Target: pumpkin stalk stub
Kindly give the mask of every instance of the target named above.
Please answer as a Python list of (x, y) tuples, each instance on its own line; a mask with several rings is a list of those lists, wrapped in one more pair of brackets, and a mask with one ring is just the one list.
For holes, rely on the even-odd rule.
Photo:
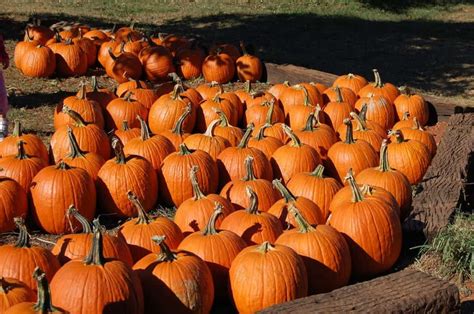
[(270, 127), (269, 126), (268, 124), (263, 124), (265, 125), (261, 126), (255, 138), (259, 141), (263, 140), (265, 137), (264, 133), (266, 128)]
[(383, 87), (383, 83), (381, 79), (380, 75), (377, 69), (373, 69), (373, 71), (375, 79), (374, 86), (379, 88), (382, 87)]
[(86, 92), (87, 94), (86, 86), (85, 82), (81, 82), (81, 84), (78, 95), (77, 94), (77, 98), (81, 100), (85, 100), (87, 99), (87, 95)]
[(138, 217), (135, 224), (148, 224), (151, 222), (150, 219), (147, 214), (136, 194), (131, 191), (127, 191), (127, 197), (130, 202), (134, 205), (137, 210), (138, 214)]
[(353, 175), (352, 169), (349, 169), (349, 170), (345, 178), (344, 179), (349, 182), (349, 186), (350, 186), (352, 193), (352, 200), (355, 204), (355, 202), (360, 202), (364, 200), (363, 194), (361, 190), (358, 186)]
[(272, 182), (273, 186), (277, 189), (285, 200), (285, 203), (295, 202), (296, 200), (295, 196), (282, 184), (281, 179), (274, 179)]
[(336, 100), (338, 103), (342, 103), (343, 101), (343, 99), (341, 91), (339, 87), (337, 85), (335, 88), (336, 96)]
[(14, 222), (17, 227), (19, 230), (19, 235), (17, 240), (15, 244), (15, 247), (20, 248), (29, 248), (30, 246), (30, 237), (28, 233), (28, 231), (25, 224), (24, 218), (20, 217), (14, 217)]
[(163, 235), (157, 236), (159, 235), (156, 235), (152, 237), (152, 241), (156, 243), (160, 247), (161, 251), (159, 255), (158, 256), (158, 261), (161, 262), (171, 262), (177, 259), (177, 255), (173, 253), (165, 242), (166, 237)]
[(379, 170), (382, 172), (387, 172), (391, 170), (390, 165), (389, 167), (388, 154), (387, 143), (387, 139), (383, 139), (380, 151), (380, 157)]
[(79, 113), (76, 112), (66, 105), (64, 105), (62, 109), (62, 112), (70, 116), (74, 121), (77, 126), (82, 127), (86, 125), (86, 123)]
[(270, 126), (272, 125), (272, 118), (274, 111), (274, 107), (275, 105), (273, 99), (270, 102), (269, 108), (267, 112), (265, 121), (265, 125)]
[(367, 131), (367, 127), (366, 122), (361, 119), (355, 112), (350, 112), (350, 116), (356, 121), (358, 125), (357, 130), (362, 131)]
[(197, 173), (199, 169), (199, 167), (195, 165), (194, 164), (191, 168), (189, 176), (190, 176), (190, 180), (192, 185), (193, 191), (193, 198), (194, 200), (198, 200), (204, 198), (205, 196), (203, 192), (201, 191), (197, 178)]
[(68, 126), (67, 133), (68, 138), (70, 142), (70, 152), (68, 156), (66, 157), (74, 159), (81, 157), (85, 157), (84, 153), (81, 150), (73, 133), (73, 132), (72, 128)]
[(101, 226), (99, 224), (97, 220), (95, 220), (94, 223), (92, 242), (92, 245), (90, 250), (89, 253), (84, 260), (85, 265), (104, 265), (105, 263), (105, 259), (103, 255), (103, 238), (101, 230)]
[(66, 212), (66, 215), (68, 219), (72, 216), (81, 224), (82, 228), (82, 233), (86, 233), (87, 234), (92, 233), (92, 229), (90, 224), (88, 220), (83, 216), (79, 213), (78, 209), (73, 205), (70, 205)]
[(184, 134), (183, 127), (184, 122), (187, 117), (191, 114), (192, 108), (191, 104), (189, 103), (188, 103), (183, 113), (178, 119), (175, 124), (172, 130), (172, 133), (180, 135), (182, 135)]
[(253, 214), (257, 214), (259, 213), (258, 208), (258, 198), (256, 194), (252, 189), (250, 186), (246, 186), (246, 193), (250, 200), (250, 204), (248, 208), (246, 209), (248, 213)]
[(397, 141), (397, 143), (403, 143), (405, 140), (403, 135), (401, 131), (399, 130), (391, 130), (390, 132), (389, 130), (389, 135), (391, 135), (395, 136), (395, 137)]
[(315, 228), (308, 223), (301, 213), (296, 207), (293, 203), (288, 206), (288, 211), (293, 215), (297, 224), (299, 228), (299, 232), (302, 233), (308, 233), (316, 230), (315, 229)]
[(222, 214), (223, 206), (219, 202), (215, 202), (215, 208), (213, 213), (209, 219), (209, 220), (206, 226), (202, 232), (203, 235), (215, 235), (219, 233), (216, 229), (216, 222), (218, 217)]
[(264, 254), (270, 251), (274, 250), (274, 246), (268, 241), (266, 241), (261, 244), (261, 245), (257, 247), (257, 251)]
[(321, 164), (320, 164), (313, 170), (314, 171), (309, 174), (312, 176), (322, 178), (323, 176), (324, 169), (325, 169), (323, 165)]
[(251, 137), (251, 135), (254, 129), (254, 125), (255, 124), (251, 123), (247, 126), (247, 128), (237, 148), (246, 148)]
[(117, 136), (114, 136), (113, 135), (111, 144), (115, 154), (116, 158), (116, 163), (120, 164), (124, 164), (126, 163), (126, 159), (125, 154), (123, 150), (123, 144)]
[(179, 145), (178, 149), (179, 155), (184, 156), (184, 155), (188, 155), (192, 153), (187, 146), (183, 143)]
[(344, 119), (343, 123), (346, 125), (347, 129), (345, 143), (348, 144), (354, 144), (355, 142), (353, 136), (353, 129), (352, 124), (350, 120), (346, 118), (347, 119)]
[(14, 128), (12, 134), (13, 137), (18, 137), (22, 136), (22, 131), (21, 122), (19, 120), (15, 120), (14, 124)]
[(146, 140), (150, 139), (150, 132), (147, 124), (145, 120), (140, 117), (142, 116), (137, 115), (136, 118), (137, 119), (139, 120), (141, 128), (141, 137), (142, 141), (146, 141)]
[(300, 140), (294, 133), (291, 129), (290, 127), (285, 124), (282, 124), (282, 127), (284, 131), (290, 138), (292, 142), (291, 146), (296, 147), (301, 147), (302, 145), (301, 141)]
[(50, 289), (48, 282), (46, 278), (46, 274), (38, 267), (36, 267), (33, 273), (33, 277), (37, 282), (37, 302), (33, 305), (33, 310), (38, 313), (52, 313), (60, 310), (56, 308), (52, 304)]
[(253, 165), (254, 159), (252, 156), (248, 155), (245, 159), (244, 162), (246, 170), (246, 176), (241, 180), (245, 181), (252, 181), (256, 180), (256, 178), (253, 169)]
[(28, 157), (25, 151), (24, 146), (24, 141), (21, 140), (17, 142), (17, 144), (18, 152), (16, 156), (16, 159), (23, 160), (28, 158)]
[(301, 131), (309, 132), (313, 132), (314, 130), (314, 124), (315, 116), (315, 112), (313, 111), (314, 112), (310, 112), (306, 121), (305, 128)]

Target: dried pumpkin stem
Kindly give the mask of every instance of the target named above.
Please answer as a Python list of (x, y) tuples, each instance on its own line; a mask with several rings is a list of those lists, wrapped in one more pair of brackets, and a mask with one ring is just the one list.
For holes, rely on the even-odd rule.
[(172, 133), (179, 135), (183, 135), (184, 134), (183, 125), (185, 120), (191, 113), (192, 109), (192, 105), (189, 103), (188, 103), (184, 111), (178, 119), (175, 124), (172, 130)]
[(197, 173), (199, 169), (199, 167), (195, 165), (194, 164), (191, 168), (189, 175), (190, 180), (192, 185), (193, 191), (193, 198), (194, 200), (198, 200), (204, 198), (205, 196), (205, 194), (201, 191), (197, 177)]
[(92, 233), (92, 230), (90, 222), (82, 215), (80, 214), (78, 210), (74, 205), (70, 205), (66, 212), (66, 216), (69, 217), (73, 217), (81, 224), (82, 228), (82, 233), (84, 233), (88, 234)]
[(360, 111), (358, 117), (359, 115), (359, 117), (365, 124), (367, 120), (366, 116), (367, 117), (368, 104), (366, 103), (364, 103)]
[(123, 150), (123, 144), (120, 139), (117, 136), (113, 135), (112, 138), (111, 144), (115, 154), (116, 159), (116, 163), (121, 164), (125, 164), (126, 162), (126, 158), (125, 154)]
[(158, 261), (161, 262), (171, 262), (177, 259), (177, 257), (175, 253), (173, 253), (165, 242), (166, 237), (163, 235), (157, 236), (159, 235), (156, 235), (152, 237), (152, 241), (156, 243), (160, 247), (161, 251), (159, 255), (158, 256)]
[(290, 138), (292, 142), (291, 146), (292, 145), (294, 147), (301, 147), (302, 145), (300, 140), (294, 133), (290, 127), (285, 124), (282, 124), (282, 127), (284, 131)]
[(303, 91), (304, 96), (303, 101), (303, 105), (306, 106), (311, 106), (312, 104), (310, 102), (309, 98), (309, 94), (307, 90), (304, 86), (301, 86), (301, 88)]
[(17, 152), (16, 159), (20, 160), (24, 160), (29, 158), (25, 151), (24, 146), (24, 142), (23, 140), (19, 140), (17, 143)]
[(415, 117), (413, 117), (413, 125), (412, 129), (417, 130), (419, 130), (424, 131), (419, 122), (417, 118)]
[(218, 232), (216, 228), (216, 222), (218, 218), (223, 212), (223, 205), (218, 202), (215, 202), (215, 208), (213, 213), (209, 219), (209, 220), (206, 226), (202, 232), (203, 235), (213, 235), (218, 234)]
[(264, 133), (265, 133), (265, 129), (268, 129), (266, 128), (271, 127), (267, 124), (263, 124), (265, 125), (261, 126), (255, 138), (255, 139), (259, 141), (263, 140), (266, 137)]
[(310, 175), (316, 177), (323, 178), (323, 173), (325, 168), (324, 167), (322, 164), (318, 164), (320, 165), (317, 165), (315, 169), (310, 173)]
[(91, 79), (92, 91), (94, 92), (98, 92), (99, 88), (99, 87), (98, 83), (97, 78), (96, 76), (92, 76)]
[(136, 194), (131, 191), (127, 191), (127, 197), (130, 202), (134, 205), (137, 211), (138, 215), (138, 217), (136, 221), (136, 224), (148, 224), (152, 221), (151, 220), (148, 216), (142, 204), (138, 198)]
[(310, 112), (306, 121), (306, 123), (304, 129), (301, 131), (309, 132), (313, 132), (314, 130), (314, 124), (315, 116), (315, 112), (313, 111), (314, 112)]
[(355, 142), (353, 136), (353, 128), (352, 124), (350, 120), (346, 118), (346, 119), (343, 120), (343, 122), (346, 126), (347, 127), (345, 143), (348, 144), (354, 144)]
[(72, 167), (67, 164), (66, 162), (62, 161), (60, 161), (56, 167), (56, 169), (61, 170), (68, 170), (72, 168)]
[(272, 123), (272, 119), (274, 111), (274, 105), (275, 107), (274, 101), (271, 101), (266, 115), (265, 124), (271, 126), (273, 122)]
[(241, 48), (243, 56), (244, 55), (248, 55), (248, 52), (247, 52), (243, 41), (240, 41), (239, 44), (240, 48)]
[(261, 253), (266, 253), (270, 251), (274, 250), (274, 246), (268, 241), (266, 241), (264, 242), (256, 248), (257, 251)]
[(220, 123), (220, 119), (215, 119), (217, 120), (213, 120), (209, 125), (204, 134), (206, 136), (213, 137), (214, 135), (214, 130), (216, 126)]
[(37, 282), (37, 302), (33, 306), (33, 310), (37, 313), (50, 313), (59, 312), (59, 309), (53, 306), (51, 296), (49, 284), (47, 280), (46, 275), (39, 267), (36, 267), (33, 273), (33, 277)]
[(92, 245), (90, 249), (89, 253), (84, 260), (85, 265), (105, 265), (105, 259), (103, 255), (103, 236), (101, 231), (101, 227), (97, 220), (95, 220), (93, 230)]
[(338, 103), (342, 103), (344, 101), (343, 98), (340, 88), (337, 85), (334, 90), (335, 90), (336, 96), (336, 100)]
[(375, 79), (374, 86), (379, 88), (384, 86), (382, 85), (384, 85), (382, 81), (379, 73), (377, 69), (373, 69), (373, 71)]
[(400, 120), (406, 121), (404, 120), (409, 120), (410, 116), (410, 113), (407, 111), (405, 111), (402, 116), (402, 119)]
[(296, 197), (283, 185), (281, 179), (274, 179), (272, 182), (273, 186), (277, 189), (285, 200), (286, 203), (294, 202), (296, 201)]
[(86, 123), (82, 117), (79, 113), (71, 109), (69, 106), (65, 105), (64, 105), (61, 111), (71, 117), (74, 121), (77, 127), (82, 127), (86, 125)]
[(13, 137), (19, 137), (23, 135), (21, 122), (19, 120), (15, 120), (14, 124), (14, 128), (12, 134)]
[(122, 130), (125, 131), (129, 131), (130, 129), (128, 123), (128, 121), (127, 120), (123, 120), (122, 123)]
[(245, 210), (250, 214), (257, 214), (259, 213), (258, 208), (258, 199), (257, 195), (252, 189), (250, 186), (246, 186), (246, 193), (250, 200), (250, 204), (248, 208)]
[(293, 215), (298, 226), (300, 234), (301, 233), (307, 233), (317, 230), (312, 226), (311, 226), (294, 204), (290, 204), (288, 207), (288, 211)]
[(27, 229), (25, 223), (24, 218), (20, 217), (14, 217), (14, 222), (17, 227), (19, 230), (19, 235), (17, 240), (15, 244), (15, 247), (20, 248), (30, 247), (30, 237)]
[(244, 89), (246, 92), (250, 94), (251, 92), (251, 82), (250, 80), (246, 80), (245, 84), (244, 85)]
[(383, 139), (381, 146), (380, 153), (380, 159), (379, 166), (379, 170), (383, 172), (386, 172), (391, 170), (389, 164), (388, 158), (387, 139)]
[(237, 147), (238, 148), (242, 149), (247, 147), (248, 145), (248, 143), (251, 137), (251, 135), (254, 129), (254, 125), (255, 124), (251, 123), (247, 126), (247, 128), (240, 142)]
[(353, 175), (352, 169), (349, 169), (348, 173), (345, 178), (349, 183), (352, 193), (352, 201), (355, 202), (359, 202), (364, 200), (363, 194), (357, 184)]
[(73, 158), (85, 157), (85, 156), (84, 152), (80, 149), (79, 145), (77, 142), (76, 138), (73, 133), (72, 128), (68, 126), (67, 130), (67, 134), (70, 144), (70, 152), (68, 156), (66, 157), (70, 158), (75, 159)]
[(142, 141), (145, 141), (151, 138), (150, 131), (146, 122), (141, 116), (137, 115), (136, 119), (138, 119), (140, 123), (141, 129), (141, 137)]
[(367, 131), (367, 127), (366, 122), (361, 119), (355, 112), (350, 112), (350, 116), (356, 121), (357, 121), (358, 126), (356, 130), (361, 131)]
[(77, 97), (78, 99), (82, 100), (86, 100), (87, 98), (87, 91), (85, 82), (81, 82), (81, 87), (80, 85), (79, 91)]
[(175, 84), (173, 91), (171, 95), (171, 99), (174, 100), (181, 99), (180, 94), (181, 93), (183, 88), (181, 84)]
[(253, 166), (254, 158), (251, 156), (249, 155), (245, 158), (244, 163), (246, 170), (246, 176), (241, 180), (245, 181), (252, 181), (256, 180), (255, 174), (254, 173)]
[(395, 136), (395, 137), (397, 141), (397, 143), (403, 143), (405, 140), (403, 135), (401, 131), (399, 130), (394, 130), (393, 132), (393, 130), (389, 132), (389, 134)]
[(183, 143), (179, 145), (178, 149), (179, 155), (183, 156), (184, 155), (188, 155), (192, 153), (187, 146)]

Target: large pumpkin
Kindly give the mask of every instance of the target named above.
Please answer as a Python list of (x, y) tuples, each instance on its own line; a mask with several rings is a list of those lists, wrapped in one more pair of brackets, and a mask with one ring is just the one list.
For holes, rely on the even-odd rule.
[(106, 130), (118, 129), (123, 123), (123, 121), (127, 121), (130, 128), (140, 127), (140, 122), (136, 119), (137, 115), (146, 121), (148, 116), (148, 111), (143, 104), (136, 100), (132, 92), (127, 92), (123, 97), (114, 99), (110, 101), (106, 108)]
[(386, 130), (391, 128), (394, 124), (395, 118), (395, 111), (394, 107), (384, 96), (375, 94), (367, 94), (366, 96), (362, 97), (356, 102), (355, 107), (360, 112), (365, 104), (367, 107), (366, 112), (366, 116), (367, 120), (372, 121), (378, 124)]
[(19, 68), (25, 76), (34, 77), (39, 77), (43, 78), (48, 77), (52, 75), (56, 69), (56, 58), (52, 50), (46, 46), (40, 45), (36, 45), (38, 46), (33, 46), (26, 50), (21, 57), (21, 63)]
[(353, 105), (347, 102), (343, 99), (341, 91), (339, 87), (335, 87), (336, 99), (327, 103), (323, 110), (325, 119), (330, 126), (335, 130), (341, 125), (346, 118), (350, 118), (350, 113), (353, 109)]
[(189, 102), (185, 109), (178, 119), (174, 125), (172, 129), (168, 130), (161, 131), (159, 134), (167, 138), (174, 146), (176, 151), (179, 149), (179, 145), (181, 145), (187, 137), (191, 134), (184, 131), (183, 127), (184, 123), (187, 118), (192, 112), (192, 106)]
[(71, 39), (67, 39), (65, 42), (61, 42), (55, 43), (48, 47), (52, 50), (56, 57), (56, 71), (59, 76), (66, 76), (64, 77), (84, 75), (87, 71), (87, 58), (86, 54), (82, 51), (81, 47), (73, 43)]
[(214, 130), (221, 121), (218, 119), (211, 122), (208, 127), (206, 131), (202, 134), (196, 133), (192, 134), (185, 139), (183, 143), (187, 145), (190, 149), (197, 150), (201, 150), (207, 153), (216, 161), (218, 156), (225, 148), (230, 147), (230, 142), (226, 139), (220, 136), (214, 135)]
[(349, 74), (340, 76), (334, 81), (333, 86), (337, 86), (344, 87), (351, 89), (356, 95), (358, 93), (360, 89), (361, 89), (368, 84), (367, 80), (363, 77), (359, 75), (350, 73)]
[(169, 73), (175, 72), (175, 65), (174, 67), (172, 56), (170, 52), (166, 47), (160, 46), (150, 46), (145, 48), (140, 51), (139, 55), (139, 59), (143, 67), (143, 71), (148, 80), (156, 82), (157, 81), (165, 81), (167, 78)]

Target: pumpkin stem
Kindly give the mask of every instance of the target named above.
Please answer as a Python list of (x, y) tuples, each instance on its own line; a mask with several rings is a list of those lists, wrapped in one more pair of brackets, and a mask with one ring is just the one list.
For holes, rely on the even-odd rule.
[(17, 147), (18, 151), (16, 157), (16, 159), (20, 160), (24, 160), (29, 158), (25, 151), (24, 147), (24, 143), (26, 143), (22, 140), (19, 140), (17, 143)]
[(87, 93), (86, 86), (85, 82), (81, 82), (81, 85), (78, 93), (77, 98), (81, 100), (85, 100), (87, 99), (87, 95), (86, 95)]
[(367, 127), (366, 122), (359, 117), (355, 112), (350, 112), (350, 116), (356, 121), (358, 125), (356, 130), (361, 131), (367, 131)]
[(266, 115), (265, 124), (270, 125), (272, 125), (272, 117), (274, 112), (274, 108), (275, 104), (273, 98), (271, 102), (270, 100), (270, 104)]
[(324, 167), (322, 164), (318, 164), (320, 165), (317, 165), (315, 169), (310, 173), (310, 175), (316, 177), (323, 178), (323, 173), (325, 168)]
[(305, 127), (304, 127), (302, 131), (308, 132), (312, 132), (314, 131), (314, 127), (315, 113), (313, 110), (312, 112), (310, 112), (306, 121)]
[(76, 126), (80, 127), (84, 127), (86, 124), (86, 123), (80, 114), (72, 109), (66, 105), (64, 105), (62, 109), (62, 112), (70, 116), (74, 121)]
[(85, 265), (105, 265), (105, 259), (103, 255), (103, 236), (101, 230), (101, 226), (96, 218), (93, 223), (94, 225), (93, 230), (92, 245), (90, 249), (89, 253), (84, 260)]
[(254, 129), (254, 125), (255, 124), (251, 123), (247, 126), (247, 128), (240, 142), (237, 147), (237, 148), (241, 149), (246, 148), (251, 137), (251, 135)]
[(243, 40), (242, 42), (241, 40), (239, 44), (242, 51), (243, 56), (244, 55), (248, 55), (248, 51), (247, 53)]
[(23, 135), (21, 123), (19, 120), (15, 120), (14, 124), (14, 128), (12, 134), (13, 137), (19, 137)]
[(265, 137), (265, 133), (264, 135), (265, 129), (266, 129), (271, 126), (267, 124), (265, 124), (260, 127), (258, 132), (255, 138), (256, 140), (260, 141), (264, 139)]
[(92, 76), (91, 81), (92, 88), (93, 92), (98, 92), (99, 88), (99, 87), (98, 83), (97, 78), (96, 76)]
[(204, 134), (206, 136), (213, 137), (214, 135), (214, 130), (216, 126), (220, 123), (220, 119), (215, 119), (217, 120), (212, 121), (209, 125)]
[(346, 134), (346, 138), (345, 143), (348, 144), (354, 144), (355, 142), (353, 136), (353, 127), (351, 121), (347, 118), (346, 117), (343, 121), (347, 128)]
[(410, 116), (410, 113), (407, 111), (405, 111), (402, 116), (402, 119), (400, 120), (406, 121), (404, 120), (409, 120)]
[(192, 153), (187, 146), (183, 143), (179, 145), (178, 149), (179, 155), (183, 156), (184, 155), (188, 155)]
[(202, 234), (206, 236), (209, 235), (214, 235), (219, 233), (216, 229), (216, 223), (217, 219), (223, 212), (223, 205), (218, 202), (215, 202), (215, 207), (214, 211), (209, 220), (206, 226), (202, 232)]
[(181, 84), (175, 84), (171, 95), (171, 99), (174, 100), (181, 99), (180, 94), (181, 93), (183, 88)]
[(146, 140), (150, 139), (151, 135), (150, 136), (150, 131), (146, 122), (141, 116), (137, 115), (136, 119), (138, 119), (140, 123), (141, 129), (141, 137), (142, 141), (146, 141)]
[(75, 136), (71, 127), (68, 126), (67, 131), (68, 138), (70, 142), (70, 152), (68, 156), (66, 157), (74, 159), (81, 157), (85, 157), (85, 155), (83, 151), (80, 148), (78, 144)]
[(380, 151), (380, 157), (379, 170), (382, 172), (386, 172), (391, 170), (390, 165), (389, 167), (388, 154), (387, 143), (387, 139), (383, 139)]
[(319, 126), (321, 125), (320, 118), (320, 114), (322, 110), (319, 104), (317, 104), (314, 111), (315, 112), (314, 114), (315, 126)]
[(340, 86), (336, 86), (334, 90), (335, 90), (336, 94), (336, 100), (338, 103), (342, 103), (343, 101), (343, 99), (341, 91), (339, 87)]
[(0, 293), (5, 294), (9, 291), (11, 287), (8, 284), (3, 276), (0, 276)]
[(195, 165), (194, 164), (191, 168), (190, 173), (189, 175), (193, 190), (193, 198), (194, 200), (198, 200), (204, 198), (205, 196), (205, 194), (201, 191), (197, 177), (197, 173), (199, 169), (199, 167)]
[(257, 179), (255, 176), (254, 172), (253, 167), (254, 158), (252, 156), (248, 155), (245, 159), (244, 162), (246, 170), (246, 176), (241, 179), (244, 181), (253, 181)]
[(407, 86), (401, 86), (398, 88), (401, 94), (410, 96), (411, 94), (412, 96), (412, 93), (409, 87)]
[(257, 195), (250, 186), (246, 186), (246, 193), (250, 200), (250, 204), (248, 208), (245, 210), (250, 214), (259, 214), (258, 205), (258, 199)]
[(303, 86), (301, 86), (302, 89), (304, 94), (303, 105), (306, 106), (311, 106), (312, 104), (310, 103), (309, 96), (307, 89)]
[(108, 50), (109, 55), (114, 62), (117, 58), (112, 51), (111, 47), (109, 47)]
[(37, 302), (33, 306), (33, 310), (37, 313), (49, 313), (60, 312), (60, 310), (52, 305), (51, 294), (49, 284), (47, 280), (46, 275), (39, 267), (36, 267), (33, 273), (33, 277), (37, 283)]
[(299, 228), (299, 232), (302, 233), (308, 233), (316, 230), (304, 217), (294, 204), (289, 204), (288, 208), (288, 212), (291, 213), (294, 217), (297, 224)]
[(272, 182), (273, 186), (277, 189), (285, 200), (285, 203), (295, 202), (296, 201), (296, 197), (283, 185), (281, 179), (274, 179)]
[(159, 255), (158, 256), (158, 260), (159, 262), (163, 262), (168, 261), (166, 262), (171, 262), (177, 259), (177, 255), (173, 253), (165, 242), (166, 237), (163, 235), (157, 236), (159, 235), (156, 235), (152, 237), (152, 241), (156, 243), (160, 247), (161, 251)]
[(122, 123), (122, 130), (125, 131), (129, 131), (130, 129), (128, 123), (128, 121), (127, 120), (123, 120)]
[(244, 90), (248, 93), (250, 94), (251, 92), (251, 82), (250, 80), (246, 80), (244, 84)]
[(15, 247), (20, 248), (30, 247), (30, 237), (27, 229), (25, 223), (25, 221), (23, 217), (14, 217), (14, 222), (17, 227), (19, 230), (19, 235), (17, 240), (15, 244)]
[(69, 166), (66, 162), (63, 161), (61, 161), (57, 164), (56, 169), (61, 170), (68, 170), (72, 168), (73, 167)]
[(275, 247), (268, 241), (266, 241), (264, 242), (256, 248), (257, 251), (261, 253), (266, 253), (275, 249)]
[(382, 81), (379, 73), (377, 69), (373, 69), (373, 71), (375, 79), (374, 86), (378, 88), (383, 87), (384, 85)]
[(358, 115), (361, 120), (365, 123), (367, 120), (366, 115), (367, 117), (368, 104), (366, 103), (364, 103), (359, 113), (359, 115)]
[(413, 117), (413, 125), (412, 129), (417, 130), (417, 129), (421, 131), (424, 131), (419, 122), (417, 118), (415, 117)]
[(138, 214), (138, 218), (137, 219), (136, 224), (149, 224), (151, 221), (136, 194), (129, 190), (127, 193), (127, 197), (130, 202), (134, 205), (137, 210)]
[(220, 104), (221, 102), (221, 97), (220, 97), (223, 92), (223, 89), (221, 85), (220, 84), (216, 85), (218, 86), (220, 90), (218, 91), (212, 99), (212, 101), (213, 101)]
[(172, 133), (180, 135), (182, 135), (184, 134), (183, 125), (186, 118), (190, 115), (192, 110), (192, 106), (191, 103), (188, 103), (184, 111), (180, 117), (179, 117), (174, 126), (172, 130)]
[(351, 189), (352, 193), (352, 202), (359, 202), (364, 200), (363, 194), (357, 184), (353, 175), (352, 168), (350, 168), (345, 178), (344, 179), (349, 182), (349, 185)]
[(391, 135), (395, 136), (395, 137), (397, 141), (397, 143), (403, 143), (405, 140), (403, 135), (401, 131), (399, 130), (391, 130), (390, 132), (389, 130), (389, 135)]
[(125, 164), (126, 162), (126, 158), (123, 149), (123, 144), (120, 139), (117, 136), (113, 135), (112, 138), (111, 144), (115, 154), (116, 158), (116, 163), (121, 164)]
[(91, 225), (87, 219), (79, 213), (78, 209), (73, 205), (70, 205), (66, 212), (66, 215), (68, 218), (72, 216), (73, 217), (81, 224), (82, 228), (82, 233), (90, 234), (92, 231)]
[(221, 110), (217, 108), (216, 107), (215, 111), (218, 115), (220, 120), (220, 122), (219, 126), (224, 127), (229, 127), (229, 122), (227, 117), (225, 113)]
[(300, 140), (294, 133), (290, 127), (285, 124), (282, 124), (282, 127), (285, 133), (289, 136), (292, 141), (292, 142), (291, 146), (296, 147), (301, 147), (302, 145)]

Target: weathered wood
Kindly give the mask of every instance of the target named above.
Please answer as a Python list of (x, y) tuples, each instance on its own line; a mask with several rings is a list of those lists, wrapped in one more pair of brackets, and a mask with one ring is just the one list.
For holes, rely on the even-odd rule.
[(342, 313), (353, 312), (376, 313), (442, 313), (457, 312), (460, 307), (459, 292), (455, 285), (443, 280), (438, 279), (421, 272), (411, 269), (407, 269), (402, 271), (368, 281), (349, 286), (324, 294), (315, 295), (267, 308), (260, 313)]

